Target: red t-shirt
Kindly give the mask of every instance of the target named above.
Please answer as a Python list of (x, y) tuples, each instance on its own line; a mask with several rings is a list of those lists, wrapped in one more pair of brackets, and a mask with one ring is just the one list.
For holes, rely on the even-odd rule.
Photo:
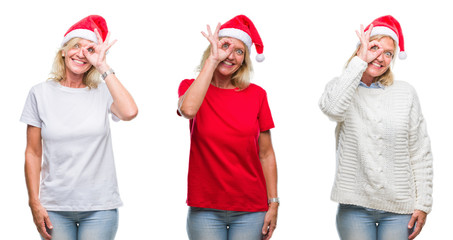
[[(190, 120), (191, 144), (189, 162), (187, 205), (195, 207), (210, 208), (223, 210), (252, 212), (267, 211), (268, 207), (266, 184), (259, 156), (259, 149), (258, 140), (260, 132), (268, 130), (274, 127), (273, 121), (267, 99), (266, 91), (255, 84), (251, 84), (245, 89), (240, 91), (236, 89), (223, 89), (210, 85), (203, 102), (195, 117)], [(178, 93), (181, 98), (194, 80), (186, 80), (181, 81)]]

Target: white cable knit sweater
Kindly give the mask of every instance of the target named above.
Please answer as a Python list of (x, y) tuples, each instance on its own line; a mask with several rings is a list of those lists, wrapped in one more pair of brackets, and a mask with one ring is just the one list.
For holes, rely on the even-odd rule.
[(430, 213), (432, 205), (432, 177), (433, 177), (431, 148), (426, 126), (415, 90), (407, 82), (397, 81), (392, 85), (382, 89), (357, 87), (368, 64), (355, 56), (340, 77), (334, 79), (328, 83), (319, 102), (320, 109), (332, 120), (337, 121), (336, 134), (336, 146), (337, 166), (335, 180), (331, 196), (331, 200), (345, 204), (352, 204), (385, 211), (404, 214), (411, 214), (415, 209)]

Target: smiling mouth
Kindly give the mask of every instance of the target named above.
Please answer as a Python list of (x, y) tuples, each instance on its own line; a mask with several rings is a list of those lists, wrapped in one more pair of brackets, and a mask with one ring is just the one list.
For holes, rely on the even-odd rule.
[(380, 68), (380, 67), (384, 67), (381, 65), (373, 62), (372, 65), (373, 65)]
[(85, 64), (87, 63), (79, 60), (73, 59), (72, 59), (75, 63), (80, 64)]
[(223, 64), (230, 66), (234, 65), (233, 64), (233, 63), (225, 61), (223, 61)]

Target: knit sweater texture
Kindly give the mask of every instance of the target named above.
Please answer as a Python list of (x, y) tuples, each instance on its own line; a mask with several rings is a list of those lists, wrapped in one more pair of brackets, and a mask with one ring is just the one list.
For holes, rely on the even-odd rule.
[(332, 120), (338, 123), (335, 131), (336, 141), (336, 174), (331, 196), (331, 200), (344, 204), (351, 204), (401, 214), (411, 214), (415, 210), (419, 210), (429, 213), (432, 207), (432, 182), (433, 174), (431, 149), (425, 121), (423, 117), (417, 95), (413, 87), (404, 81), (396, 81), (390, 86), (383, 88), (369, 88), (359, 87), (362, 75), (369, 64), (355, 56), (350, 62), (341, 76), (334, 79), (328, 83), (319, 102), (320, 109)]

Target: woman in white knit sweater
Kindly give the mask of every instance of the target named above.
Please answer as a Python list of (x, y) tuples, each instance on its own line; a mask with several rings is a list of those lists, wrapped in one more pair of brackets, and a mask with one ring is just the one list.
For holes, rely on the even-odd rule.
[(430, 142), (416, 92), (407, 82), (394, 81), (390, 67), (399, 46), (399, 58), (405, 58), (403, 37), (400, 25), (392, 16), (386, 16), (376, 19), (367, 28), (356, 31), (360, 43), (341, 76), (334, 79), (328, 83), (319, 103), (321, 110), (332, 120), (337, 121), (336, 134), (336, 144), (337, 166), (335, 180), (330, 199), (339, 203), (337, 218), (337, 228), (340, 238), (344, 240), (358, 239), (363, 240), (414, 239), (420, 232), (432, 207), (432, 159)]

